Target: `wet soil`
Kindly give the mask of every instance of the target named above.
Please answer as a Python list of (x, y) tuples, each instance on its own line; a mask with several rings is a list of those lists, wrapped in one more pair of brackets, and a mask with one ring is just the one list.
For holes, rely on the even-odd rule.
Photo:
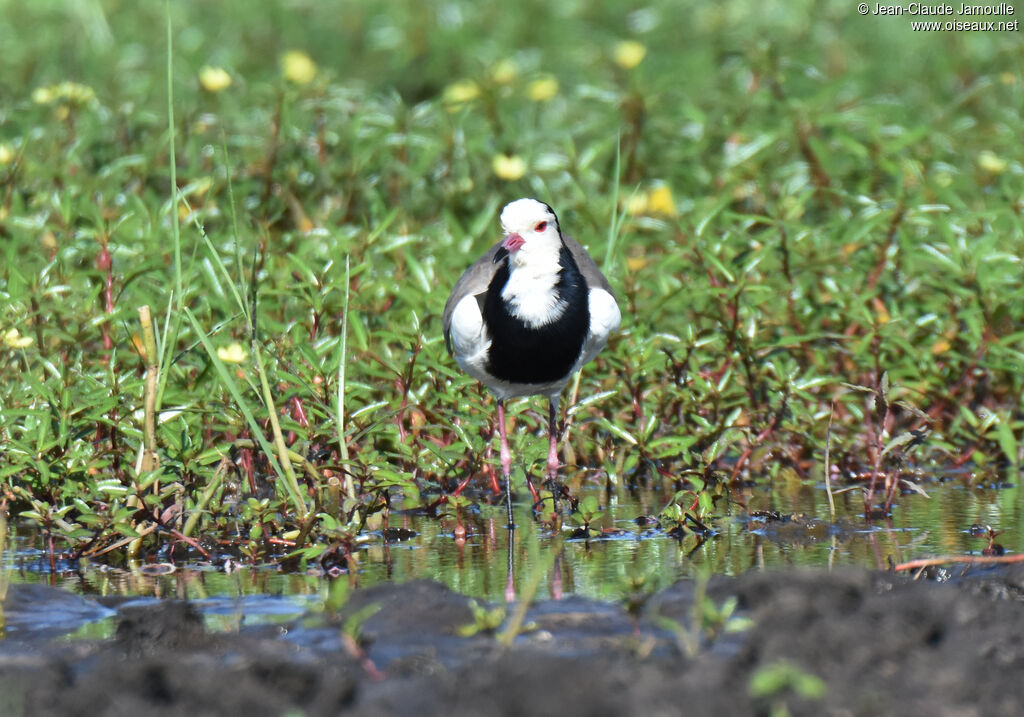
[[(176, 601), (118, 608), (116, 638), (99, 641), (30, 638), (17, 629), (35, 605), (55, 598), (51, 588), (12, 585), (5, 604), (9, 631), (0, 644), (0, 714), (42, 716), (201, 715), (475, 715), (772, 714), (783, 708), (796, 715), (1020, 715), (1024, 703), (1024, 568), (940, 570), (915, 581), (901, 575), (863, 571), (751, 572), (736, 578), (712, 577), (704, 604), (722, 605), (733, 596), (737, 616), (750, 619), (746, 630), (709, 635), (692, 630), (697, 584), (684, 581), (625, 606), (572, 597), (532, 602), (521, 632), (510, 647), (502, 646), (491, 631), (460, 637), (458, 628), (475, 623), (471, 600), (433, 582), (421, 581), (355, 590), (337, 616), (307, 616), (284, 625), (243, 627), (238, 632), (210, 634), (192, 605)], [(112, 609), (67, 593), (67, 610), (83, 613)]]

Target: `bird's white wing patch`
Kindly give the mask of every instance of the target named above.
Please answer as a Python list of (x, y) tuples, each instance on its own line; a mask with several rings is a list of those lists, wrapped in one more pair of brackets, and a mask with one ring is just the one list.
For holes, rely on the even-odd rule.
[(454, 308), (451, 319), (450, 332), (452, 352), (460, 366), (473, 377), (483, 381), (484, 370), (487, 360), (487, 352), (490, 346), (490, 340), (487, 333), (476, 297), (471, 294), (462, 298)]
[(611, 334), (619, 328), (621, 321), (621, 313), (614, 298), (609, 292), (599, 288), (592, 288), (589, 293), (590, 330), (579, 361), (579, 367), (592, 360), (606, 344)]

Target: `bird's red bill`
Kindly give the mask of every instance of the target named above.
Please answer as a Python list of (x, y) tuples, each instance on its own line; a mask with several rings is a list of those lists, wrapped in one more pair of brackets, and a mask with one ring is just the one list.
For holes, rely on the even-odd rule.
[(510, 252), (516, 251), (522, 247), (525, 241), (518, 233), (513, 233), (508, 235), (501, 246)]

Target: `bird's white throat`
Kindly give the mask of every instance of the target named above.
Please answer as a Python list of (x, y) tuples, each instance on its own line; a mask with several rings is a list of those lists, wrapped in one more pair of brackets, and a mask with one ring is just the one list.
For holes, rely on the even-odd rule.
[(501, 293), (502, 298), (506, 303), (511, 314), (532, 328), (543, 326), (559, 319), (567, 309), (567, 303), (559, 297), (556, 286), (561, 268), (559, 261), (560, 242), (556, 247), (541, 246), (525, 247), (509, 255), (509, 278)]

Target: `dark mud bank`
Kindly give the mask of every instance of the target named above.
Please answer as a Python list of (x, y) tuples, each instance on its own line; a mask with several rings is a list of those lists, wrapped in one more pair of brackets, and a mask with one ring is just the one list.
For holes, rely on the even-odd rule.
[[(1024, 570), (1012, 568), (961, 574), (943, 583), (863, 571), (766, 572), (710, 580), (708, 604), (721, 605), (732, 595), (738, 600), (736, 615), (751, 620), (743, 632), (720, 634), (691, 656), (686, 647), (694, 615), (694, 583), (681, 582), (633, 605), (634, 619), (625, 607), (575, 598), (533, 603), (526, 618), (527, 627), (507, 649), (486, 631), (462, 638), (458, 628), (475, 623), (471, 601), (435, 583), (422, 581), (356, 591), (338, 616), (305, 618), (286, 626), (243, 628), (237, 633), (209, 634), (191, 606), (176, 601), (119, 610), (117, 636), (108, 641), (0, 641), (0, 714), (13, 716), (230, 715), (480, 715), (767, 714), (783, 706), (793, 715), (1019, 715), (1024, 704)], [(363, 617), (357, 643), (345, 637), (345, 620), (358, 613)], [(13, 586), (8, 601), (26, 598)]]

